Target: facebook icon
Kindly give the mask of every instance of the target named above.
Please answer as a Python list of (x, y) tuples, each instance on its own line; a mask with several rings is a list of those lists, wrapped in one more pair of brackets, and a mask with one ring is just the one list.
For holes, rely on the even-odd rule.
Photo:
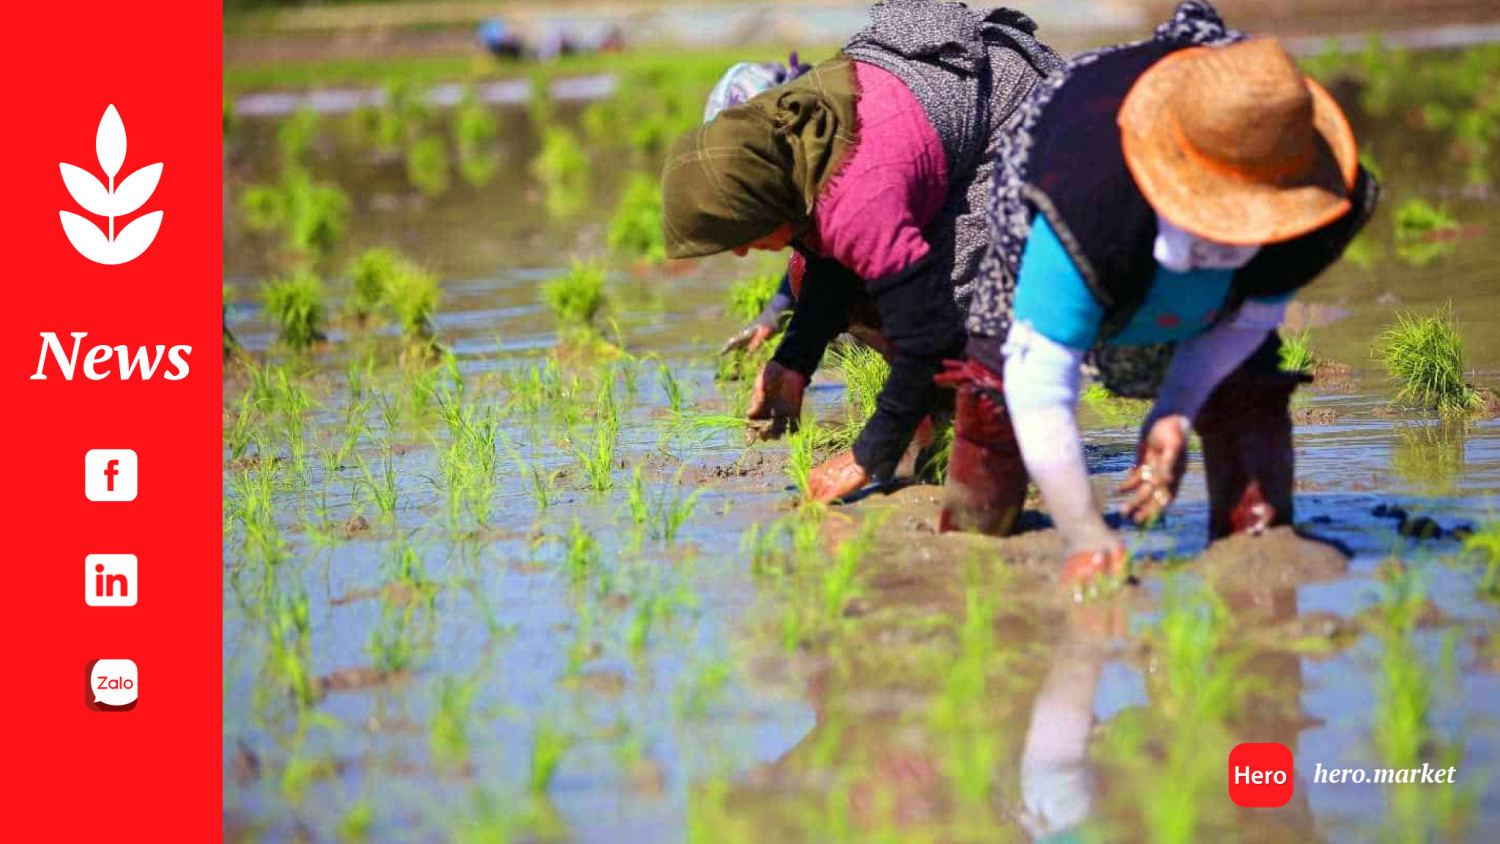
[(137, 494), (137, 457), (134, 451), (129, 449), (92, 449), (85, 454), (85, 491), (87, 499), (93, 501), (133, 501)]

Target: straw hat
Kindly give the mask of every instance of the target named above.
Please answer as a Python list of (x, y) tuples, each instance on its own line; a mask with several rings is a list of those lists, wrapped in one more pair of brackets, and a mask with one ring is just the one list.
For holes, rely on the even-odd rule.
[(1125, 160), (1139, 189), (1154, 209), (1173, 224), (1199, 237), (1230, 245), (1259, 245), (1289, 240), (1327, 224), (1346, 212), (1358, 167), (1354, 136), (1339, 106), (1323, 88), (1303, 75), (1277, 39), (1258, 38), (1223, 47), (1183, 49), (1157, 62), (1138, 79), (1125, 98), (1118, 115)]

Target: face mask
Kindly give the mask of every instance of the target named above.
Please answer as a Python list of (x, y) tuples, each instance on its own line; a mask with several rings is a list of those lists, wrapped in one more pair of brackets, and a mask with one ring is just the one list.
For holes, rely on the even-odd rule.
[(1238, 269), (1248, 264), (1259, 251), (1260, 246), (1236, 246), (1218, 243), (1204, 239), (1178, 228), (1158, 215), (1158, 234), (1153, 245), (1153, 257), (1160, 265), (1174, 272), (1188, 272), (1194, 270), (1221, 269)]

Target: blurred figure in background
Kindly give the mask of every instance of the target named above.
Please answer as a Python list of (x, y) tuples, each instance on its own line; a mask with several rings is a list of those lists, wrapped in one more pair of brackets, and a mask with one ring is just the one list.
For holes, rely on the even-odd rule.
[(482, 22), (477, 33), (478, 42), (493, 56), (499, 58), (518, 59), (524, 56), (526, 48), (520, 33), (501, 18), (491, 18)]
[(489, 18), (480, 24), (476, 36), (481, 46), (494, 57), (506, 59), (531, 59), (539, 61), (550, 61), (566, 55), (594, 52), (619, 52), (626, 46), (620, 27), (612, 25), (592, 39), (581, 37), (554, 23), (545, 24), (534, 44), (529, 44), (522, 31), (502, 18)]

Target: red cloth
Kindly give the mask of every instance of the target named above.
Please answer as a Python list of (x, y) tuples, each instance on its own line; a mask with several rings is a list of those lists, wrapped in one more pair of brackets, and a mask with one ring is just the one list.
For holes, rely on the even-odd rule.
[(867, 281), (879, 279), (904, 269), (924, 257), (930, 248), (921, 230), (941, 211), (947, 191), (947, 163), (940, 139), (914, 95), (897, 76), (867, 63), (853, 62), (860, 94), (855, 107), (858, 120), (858, 144), (838, 173), (826, 184), (814, 210), (815, 230), (804, 239), (808, 247), (822, 255), (835, 259)]

